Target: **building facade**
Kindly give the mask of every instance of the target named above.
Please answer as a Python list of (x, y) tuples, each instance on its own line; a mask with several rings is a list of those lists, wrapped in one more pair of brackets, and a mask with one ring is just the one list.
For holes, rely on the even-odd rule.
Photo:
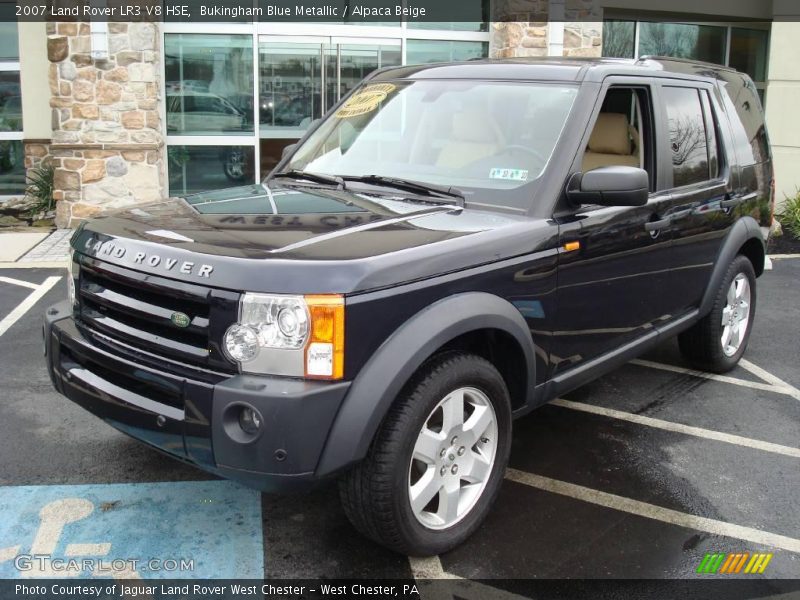
[(47, 161), (54, 166), (58, 225), (67, 226), (107, 208), (203, 190), (257, 182), (276, 164), (282, 150), (371, 71), (380, 67), (483, 57), (546, 56), (610, 56), (635, 58), (649, 54), (671, 55), (730, 65), (751, 75), (765, 103), (775, 159), (778, 196), (793, 194), (800, 183), (800, 117), (794, 108), (800, 85), (800, 56), (793, 42), (800, 34), (800, 23), (792, 0), (732, 0), (722, 5), (718, 22), (708, 15), (693, 15), (691, 1), (674, 0), (670, 15), (641, 12), (633, 0), (529, 0), (507, 3), (507, 13), (488, 23), (378, 23), (363, 25), (258, 22), (254, 23), (0, 23), (0, 199), (24, 193), (26, 171)]

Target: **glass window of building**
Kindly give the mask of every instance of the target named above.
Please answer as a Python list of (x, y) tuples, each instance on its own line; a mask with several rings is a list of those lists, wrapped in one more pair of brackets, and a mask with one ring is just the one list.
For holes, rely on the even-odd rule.
[(488, 56), (488, 42), (431, 40), (407, 40), (406, 53), (407, 64), (420, 64), (438, 62), (469, 60), (475, 58), (483, 58)]
[(17, 61), (19, 58), (17, 22), (9, 21), (0, 21), (0, 61)]
[(704, 61), (730, 66), (749, 75), (755, 83), (758, 94), (763, 104), (766, 86), (769, 38), (769, 27), (760, 28), (754, 23), (747, 27), (717, 24), (664, 23), (611, 18), (603, 22), (603, 56), (608, 57), (635, 59), (646, 55), (666, 56)]
[(298, 27), (297, 23), (255, 22), (217, 32), (215, 24), (199, 24), (171, 23), (164, 24), (164, 71), (169, 184), (171, 193), (181, 194), (255, 181), (265, 176), (280, 160), (284, 148), (300, 139), (313, 121), (321, 117), (376, 69), (405, 64), (472, 59), (489, 55), (488, 0), (462, 0), (475, 11), (474, 21), (438, 23), (387, 22), (311, 23)]
[(181, 195), (199, 191), (255, 183), (255, 161), (254, 82), (253, 70), (254, 52), (252, 35), (165, 34), (165, 93), (168, 152), (168, 173), (170, 194)]
[(604, 57), (617, 58), (626, 58), (633, 59), (636, 55), (635, 39), (636, 33), (636, 21), (606, 20), (603, 24), (603, 41), (602, 54)]
[(24, 166), (24, 162), (23, 145), (21, 140), (10, 140), (0, 138), (0, 197), (22, 194), (26, 187), (26, 174)]
[(0, 132), (22, 132), (22, 108), (21, 99), (20, 76), (18, 71), (0, 71)]
[(283, 148), (302, 136), (313, 120), (318, 119), (373, 71), (386, 66), (400, 66), (402, 58), (400, 40), (386, 39), (354, 38), (350, 41), (320, 36), (289, 39), (285, 36), (264, 36), (259, 45), (259, 124), (261, 173), (265, 173), (277, 164), (280, 159)]
[(766, 75), (768, 55), (768, 42), (769, 36), (768, 31), (751, 29), (731, 28), (731, 35), (729, 65), (740, 71), (747, 73), (756, 83), (766, 81)]
[(727, 28), (717, 26), (653, 22), (642, 22), (640, 26), (639, 41), (639, 56), (652, 55), (691, 59), (720, 64), (724, 64), (725, 60), (726, 36)]
[(24, 193), (26, 186), (26, 174), (24, 166), (22, 109), (19, 64), (18, 36), (16, 22), (3, 20), (0, 24), (0, 197), (15, 196)]
[(165, 38), (165, 66), (166, 122), (168, 135), (245, 135), (254, 131), (253, 82), (253, 59), (252, 36), (237, 35), (167, 34)]
[(254, 183), (254, 171), (255, 159), (253, 146), (193, 146), (171, 145), (168, 149), (169, 195), (181, 196), (198, 192)]

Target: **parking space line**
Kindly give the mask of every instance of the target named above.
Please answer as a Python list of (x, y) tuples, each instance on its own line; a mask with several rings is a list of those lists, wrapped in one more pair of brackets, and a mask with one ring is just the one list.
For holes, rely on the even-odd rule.
[(8, 283), (9, 284), (18, 286), (25, 287), (32, 289), (36, 289), (40, 286), (38, 284), (6, 277), (0, 275), (0, 282)]
[(768, 532), (753, 528), (689, 514), (640, 501), (570, 483), (541, 476), (509, 468), (506, 473), (506, 479), (541, 490), (565, 496), (585, 502), (674, 525), (712, 534), (735, 538), (761, 545), (774, 547), (800, 554), (800, 540), (782, 535)]
[(441, 561), (439, 556), (432, 556), (428, 557), (409, 557), (409, 562), (413, 575), (415, 579), (442, 579), (457, 578), (457, 576), (448, 573), (444, 571)]
[[(420, 595), (425, 598), (430, 597), (464, 598), (468, 600), (529, 600), (528, 597), (523, 596), (478, 582), (464, 578), (458, 575), (446, 572), (443, 567), (439, 556), (430, 557), (409, 557), (409, 562), (414, 580), (452, 580), (457, 581), (452, 588), (447, 590), (448, 594), (440, 593), (426, 593), (425, 588), (421, 588)], [(442, 590), (435, 588), (430, 592), (444, 592)]]
[(798, 400), (800, 400), (800, 390), (760, 367), (747, 360), (742, 358), (739, 362), (741, 366), (755, 375), (770, 383), (777, 388), (782, 388), (784, 393), (793, 397)]
[(29, 311), (57, 282), (61, 280), (61, 276), (50, 276), (39, 286), (13, 310), (4, 318), (0, 322), (0, 337), (18, 320)]
[(20, 545), (0, 549), (0, 563), (11, 560), (17, 556), (21, 549)]
[(696, 377), (760, 390), (776, 392), (776, 393), (787, 394), (787, 389), (768, 383), (754, 382), (729, 376), (705, 372), (678, 366), (641, 359), (634, 359), (628, 362), (630, 364), (687, 375)]
[(745, 437), (654, 418), (580, 402), (576, 402), (564, 399), (557, 399), (550, 402), (551, 405), (578, 411), (599, 415), (659, 429), (751, 448), (783, 455), (795, 458), (800, 458), (800, 448), (785, 446)]

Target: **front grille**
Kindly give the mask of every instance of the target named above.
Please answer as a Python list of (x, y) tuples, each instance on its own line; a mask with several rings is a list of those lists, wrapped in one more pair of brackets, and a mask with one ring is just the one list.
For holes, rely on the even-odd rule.
[(138, 371), (110, 363), (104, 364), (85, 355), (77, 349), (62, 344), (60, 354), (61, 366), (67, 373), (70, 369), (79, 368), (85, 369), (93, 375), (131, 393), (157, 403), (181, 409), (184, 408), (182, 388), (180, 383), (174, 379), (156, 375), (149, 371), (142, 370)]
[[(235, 372), (235, 366), (223, 356), (219, 345), (226, 326), (235, 320), (239, 294), (152, 276), (86, 257), (79, 257), (79, 322), (112, 339), (156, 355), (182, 363), (227, 372)], [(189, 317), (189, 324), (186, 328), (175, 325), (171, 319), (174, 313), (183, 313)]]

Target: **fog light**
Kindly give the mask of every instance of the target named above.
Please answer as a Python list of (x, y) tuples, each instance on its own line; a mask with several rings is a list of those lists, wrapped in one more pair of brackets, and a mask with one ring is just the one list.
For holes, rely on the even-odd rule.
[(251, 360), (255, 357), (259, 349), (257, 332), (251, 327), (238, 324), (233, 324), (226, 332), (224, 338), (224, 347), (226, 352), (231, 359), (237, 362), (246, 362)]
[(251, 435), (255, 435), (259, 430), (261, 426), (261, 418), (258, 412), (251, 408), (243, 406), (239, 414), (239, 425), (244, 432)]

